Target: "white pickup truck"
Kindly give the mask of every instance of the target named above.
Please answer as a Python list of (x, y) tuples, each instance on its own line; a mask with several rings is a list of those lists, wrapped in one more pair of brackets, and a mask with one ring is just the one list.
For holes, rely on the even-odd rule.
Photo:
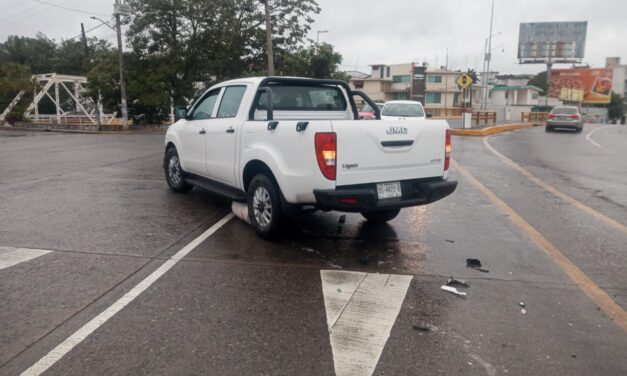
[(423, 205), (436, 201), (452, 193), (458, 185), (456, 181), (447, 180), (451, 145), (447, 122), (440, 120), (359, 120), (354, 96), (359, 96), (374, 109), (376, 118), (380, 119), (380, 110), (364, 93), (352, 90), (345, 81), (282, 77), (233, 79), (211, 87), (190, 108), (176, 108), (177, 122), (169, 127), (165, 139), (164, 171), (168, 185), (174, 192), (186, 192), (196, 186), (247, 204), (249, 219), (260, 237), (269, 238), (275, 236), (286, 217), (305, 211), (318, 209), (359, 212), (370, 222), (384, 222), (395, 218), (403, 207)]

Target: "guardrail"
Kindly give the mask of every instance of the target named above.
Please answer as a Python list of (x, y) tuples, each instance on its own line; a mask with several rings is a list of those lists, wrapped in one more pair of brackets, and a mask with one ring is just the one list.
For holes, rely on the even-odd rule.
[(524, 122), (545, 122), (547, 119), (549, 113), (547, 112), (525, 112), (521, 113), (521, 121)]
[(462, 115), (462, 110), (464, 110), (460, 107), (448, 108), (441, 107), (443, 108), (437, 107), (426, 107), (425, 110), (428, 113), (432, 114), (433, 117), (461, 117)]
[[(97, 120), (96, 116), (90, 117), (83, 115), (62, 115), (58, 116), (55, 114), (41, 114), (29, 119), (30, 122), (38, 124), (49, 124), (51, 125), (56, 124), (75, 125), (79, 126), (86, 125), (97, 125)], [(122, 119), (113, 117), (112, 115), (101, 114), (101, 124), (105, 125), (122, 126)], [(129, 120), (129, 125), (133, 124), (133, 120)]]
[(496, 112), (492, 111), (473, 111), (472, 116), (472, 122), (476, 125), (478, 125), (483, 122), (483, 124), (496, 124)]

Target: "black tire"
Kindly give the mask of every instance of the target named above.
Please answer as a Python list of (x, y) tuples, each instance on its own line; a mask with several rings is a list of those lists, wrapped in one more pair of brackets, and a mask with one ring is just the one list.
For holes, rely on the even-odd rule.
[(389, 221), (397, 217), (401, 209), (388, 209), (384, 210), (380, 210), (364, 212), (361, 213), (366, 220), (371, 223), (384, 223)]
[(583, 129), (584, 128), (577, 128), (576, 131), (576, 133), (581, 133)]
[[(248, 210), (251, 223), (259, 237), (269, 240), (276, 239), (279, 234), (280, 228), (284, 218), (284, 214), (281, 208), (281, 194), (278, 186), (272, 178), (264, 174), (258, 174), (252, 180), (248, 188), (247, 197)], [(255, 205), (258, 207), (255, 212)]]
[(180, 165), (180, 160), (177, 151), (175, 147), (167, 148), (164, 158), (164, 164), (163, 164), (166, 181), (171, 190), (178, 193), (185, 193), (190, 191), (193, 187), (193, 186), (185, 181), (184, 172)]
[(552, 127), (546, 126), (545, 129), (546, 132), (550, 132), (552, 131)]

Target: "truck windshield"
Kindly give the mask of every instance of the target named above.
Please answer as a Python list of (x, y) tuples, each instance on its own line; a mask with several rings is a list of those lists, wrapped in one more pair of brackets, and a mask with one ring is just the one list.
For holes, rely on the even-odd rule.
[(420, 117), (425, 116), (421, 106), (417, 104), (405, 103), (390, 103), (385, 105), (382, 112), (382, 116), (391, 116), (414, 117)]
[[(347, 108), (347, 103), (345, 97), (340, 89), (336, 87), (326, 86), (308, 86), (286, 85), (271, 85), (273, 93), (272, 102), (274, 110), (285, 111), (345, 111)], [(267, 93), (262, 93), (259, 98), (256, 108), (258, 110), (266, 110), (267, 102)]]

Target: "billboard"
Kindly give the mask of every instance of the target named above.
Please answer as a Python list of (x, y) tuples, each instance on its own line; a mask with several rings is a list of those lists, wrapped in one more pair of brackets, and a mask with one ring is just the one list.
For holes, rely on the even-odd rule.
[(572, 102), (579, 102), (585, 104), (610, 104), (612, 84), (612, 70), (603, 68), (574, 68), (572, 69), (555, 69), (551, 70), (551, 83), (549, 96), (557, 98), (563, 101)]
[(580, 63), (584, 56), (585, 50), (585, 43), (587, 31), (587, 21), (581, 22), (553, 22), (521, 23), (519, 33), (518, 57), (520, 64), (539, 63)]

